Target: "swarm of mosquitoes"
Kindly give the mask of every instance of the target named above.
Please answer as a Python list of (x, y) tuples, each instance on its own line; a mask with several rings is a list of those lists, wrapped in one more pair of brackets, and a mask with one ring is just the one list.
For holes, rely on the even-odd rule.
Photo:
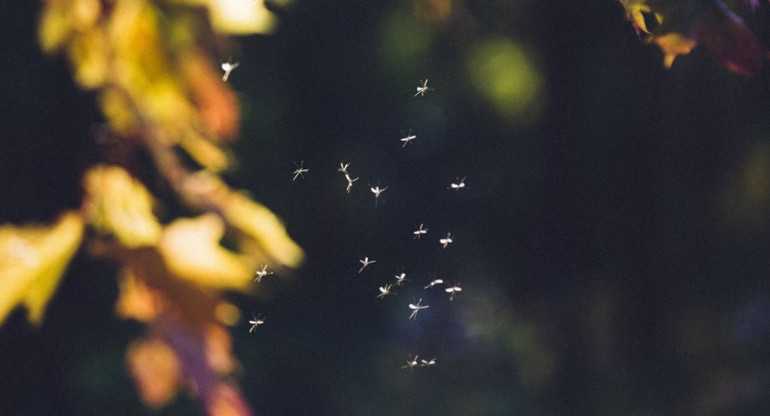
[[(449, 301), (454, 301), (463, 290), (459, 283), (449, 283), (437, 277), (426, 284), (423, 289), (443, 288), (448, 297)], [(394, 289), (403, 285), (407, 280), (406, 273), (402, 272), (394, 276), (395, 280), (379, 287), (375, 299), (381, 299), (391, 295), (396, 295)], [(436, 365), (436, 358), (419, 360), (417, 355), (411, 356), (401, 368), (412, 370), (418, 367), (431, 367)], [(337, 172), (341, 173), (345, 180), (345, 192), (349, 194), (354, 184), (360, 177), (352, 178), (349, 172), (350, 163), (340, 162)], [(430, 305), (422, 303), (424, 299), (420, 298), (407, 304), (410, 311), (407, 320), (416, 320), (419, 312), (430, 307)], [(373, 194), (375, 208), (381, 203), (385, 203), (384, 192), (388, 190), (388, 186), (374, 185), (369, 184), (369, 191)], [(296, 169), (291, 173), (291, 181), (303, 180), (305, 174), (311, 170), (304, 166), (304, 161), (300, 161), (298, 165), (295, 160), (294, 164)], [(225, 62), (220, 65), (224, 72), (222, 80), (227, 82), (233, 70), (239, 66), (238, 62)], [(428, 87), (428, 78), (417, 85), (414, 97), (423, 97), (429, 91), (434, 89)], [(427, 236), (429, 230), (423, 222), (411, 232), (414, 240)], [(375, 259), (364, 256), (358, 260), (360, 265), (357, 273), (362, 274), (372, 264), (376, 263)], [(248, 321), (250, 325), (249, 332), (253, 332), (261, 325), (265, 323), (265, 318), (260, 315), (252, 315), (252, 319)], [(447, 189), (458, 191), (468, 188), (465, 183), (466, 177), (457, 177), (455, 182), (450, 183)], [(402, 148), (416, 140), (418, 136), (410, 130), (399, 139)], [(442, 249), (447, 249), (454, 241), (450, 231), (437, 240)], [(262, 278), (273, 274), (266, 265), (262, 265), (260, 269), (256, 271), (254, 281), (261, 282)]]

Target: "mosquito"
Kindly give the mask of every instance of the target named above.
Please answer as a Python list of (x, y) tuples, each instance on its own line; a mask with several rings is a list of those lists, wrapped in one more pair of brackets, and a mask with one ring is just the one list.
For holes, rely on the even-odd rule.
[[(379, 186), (371, 187), (370, 185), (370, 189), (373, 194), (374, 194), (375, 198), (375, 206), (376, 208), (381, 193), (382, 193), (389, 188), (385, 187), (386, 188), (380, 188)], [(384, 203), (384, 198), (383, 201)]]
[(401, 274), (397, 275), (395, 275), (396, 281), (395, 286), (399, 286), (403, 284), (403, 283), (406, 279), (406, 275), (403, 271)]
[(445, 288), (445, 292), (450, 293), (450, 299), (448, 300), (452, 301), (455, 297), (457, 293), (462, 291), (462, 288), (458, 285), (460, 284), (456, 284), (449, 287)]
[(411, 129), (409, 130), (409, 134), (399, 140), (402, 142), (403, 142), (402, 148), (406, 146), (408, 143), (417, 138), (417, 136), (412, 134), (411, 133)]
[(306, 173), (310, 170), (307, 168), (303, 168), (303, 161), (301, 161), (301, 162), (298, 166), (295, 161), (294, 163), (297, 168), (293, 173), (294, 174), (293, 181), (297, 179), (297, 177), (302, 176), (303, 180), (304, 178), (304, 173)]
[(453, 243), (453, 241), (451, 237), (451, 233), (447, 233), (447, 235), (443, 238), (439, 239), (439, 241), (442, 246), (442, 248), (447, 248), (448, 245), (452, 243)]
[(233, 70), (239, 66), (239, 62), (230, 63), (232, 62), (225, 62), (221, 64), (221, 68), (224, 72), (222, 79), (225, 82), (227, 82), (230, 74)]
[(358, 177), (354, 179), (350, 179), (352, 178), (347, 174), (349, 173), (345, 173), (345, 177), (348, 183), (347, 182), (346, 191), (348, 193), (350, 193), (350, 189), (352, 188), (354, 182), (359, 179)]
[(415, 97), (419, 95), (423, 97), (425, 93), (430, 90), (434, 90), (431, 88), (427, 87), (428, 79), (424, 79), (426, 80), (422, 81), (422, 86), (418, 85), (416, 88), (417, 93), (416, 91)]
[(444, 283), (445, 282), (441, 279), (434, 279), (434, 280), (424, 287), (424, 289), (428, 289), (433, 287), (434, 286), (439, 285)]
[(422, 298), (415, 304), (409, 304), (409, 308), (413, 310), (409, 318), (411, 321), (411, 319), (415, 319), (417, 314), (421, 309), (425, 309), (429, 307), (429, 305), (421, 305)]
[(362, 267), (360, 268), (358, 273), (360, 274), (365, 268), (371, 264), (376, 262), (376, 260), (369, 260), (369, 258), (367, 257), (363, 257), (365, 258), (359, 260), (360, 263), (362, 263)]
[(254, 281), (259, 282), (261, 282), (261, 280), (264, 276), (275, 274), (272, 272), (267, 271), (267, 265), (262, 265), (262, 268), (256, 272), (256, 276), (254, 280)]
[(436, 364), (436, 358), (434, 358), (430, 360), (420, 360), (421, 362), (420, 366), (423, 367), (428, 366), (432, 366)]
[(458, 178), (458, 182), (456, 183), (452, 183), (451, 182), (450, 187), (446, 188), (449, 189), (459, 190), (467, 187), (464, 181), (465, 181), (466, 177), (464, 177), (461, 179)]
[(252, 315), (253, 319), (248, 321), (249, 324), (251, 324), (251, 329), (250, 327), (249, 333), (252, 333), (259, 325), (264, 324), (265, 320), (265, 319), (260, 317), (259, 315), (257, 316)]
[(391, 289), (393, 285), (392, 284), (388, 284), (384, 286), (380, 286), (379, 288), (380, 294), (375, 298), (383, 298), (383, 297), (388, 295), (391, 294), (390, 289)]
[(414, 233), (416, 239), (420, 238), (422, 234), (427, 234), (428, 230), (427, 228), (423, 228), (424, 225), (425, 224), (421, 223), (418, 229), (412, 232)]
[(419, 364), (418, 359), (418, 355), (415, 355), (414, 358), (411, 359), (406, 362), (407, 363), (406, 365), (401, 367), (403, 369), (407, 369), (407, 368), (411, 370)]

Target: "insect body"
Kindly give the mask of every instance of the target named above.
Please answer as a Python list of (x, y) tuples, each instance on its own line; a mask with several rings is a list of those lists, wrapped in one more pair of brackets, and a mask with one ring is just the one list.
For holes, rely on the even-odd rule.
[(401, 274), (397, 275), (395, 275), (396, 281), (395, 286), (400, 286), (406, 279), (406, 274), (402, 272)]
[(404, 147), (413, 140), (417, 138), (417, 136), (416, 135), (412, 135), (410, 130), (408, 135), (407, 135), (399, 140), (402, 142), (403, 142), (402, 148), (403, 147)]
[(428, 230), (427, 228), (423, 228), (424, 224), (421, 223), (418, 229), (412, 232), (416, 236), (413, 238), (420, 238), (422, 234), (427, 234)]
[(254, 280), (254, 281), (259, 282), (261, 282), (261, 280), (264, 276), (273, 274), (273, 272), (268, 272), (267, 269), (267, 265), (263, 265), (261, 270), (256, 271), (256, 276)]
[(387, 187), (383, 188), (379, 188), (379, 186), (371, 187), (370, 185), (370, 189), (373, 194), (374, 194), (375, 198), (375, 207), (376, 207), (381, 194), (382, 193), (386, 190), (387, 190)]
[(362, 267), (360, 268), (358, 273), (360, 274), (365, 268), (371, 264), (376, 262), (376, 260), (369, 260), (369, 258), (367, 257), (363, 257), (365, 258), (359, 260), (360, 263), (362, 263)]
[(233, 63), (229, 62), (225, 62), (221, 64), (221, 68), (224, 72), (222, 79), (225, 82), (227, 82), (230, 74), (233, 70), (239, 66), (238, 62)]
[(248, 323), (252, 325), (249, 331), (251, 334), (259, 325), (264, 324), (265, 320), (264, 318), (260, 318), (259, 316), (253, 316), (253, 319), (248, 322)]
[(293, 181), (297, 179), (297, 177), (302, 176), (304, 179), (304, 173), (308, 172), (310, 170), (307, 168), (303, 168), (303, 161), (301, 161), (301, 162), (298, 166), (295, 161), (295, 166), (298, 168), (292, 173), (294, 174)]
[(379, 287), (380, 294), (375, 298), (381, 298), (390, 294), (391, 294), (390, 290), (392, 286), (392, 284), (387, 284), (387, 285)]
[(422, 86), (418, 85), (416, 89), (417, 91), (415, 95), (414, 94), (415, 97), (419, 95), (422, 96), (428, 91), (433, 89), (427, 87), (428, 79), (425, 79), (422, 84)]
[(464, 177), (461, 179), (458, 178), (458, 182), (456, 183), (451, 183), (449, 188), (446, 189), (451, 189), (458, 190), (466, 188), (466, 185), (464, 181), (465, 181), (466, 177)]
[(447, 248), (447, 246), (453, 242), (452, 238), (451, 237), (451, 233), (447, 233), (447, 235), (443, 238), (439, 239), (439, 241), (442, 246), (442, 248)]
[(415, 355), (414, 358), (408, 360), (406, 365), (401, 367), (403, 369), (410, 369), (410, 370), (417, 366), (418, 366), (418, 355)]
[(413, 310), (413, 311), (410, 316), (409, 319), (415, 319), (416, 316), (419, 311), (419, 310), (428, 308), (430, 306), (428, 305), (421, 305), (422, 298), (417, 303), (413, 304), (409, 304), (409, 308)]
[(422, 367), (427, 366), (432, 366), (436, 364), (436, 359), (434, 358), (430, 360), (420, 360), (421, 362), (420, 366)]
[(450, 293), (450, 301), (452, 301), (456, 295), (457, 293), (462, 291), (462, 288), (457, 284), (456, 284), (449, 287), (445, 288), (445, 292)]
[(424, 289), (427, 289), (432, 287), (436, 285), (442, 284), (445, 282), (441, 279), (434, 279), (434, 280), (424, 287)]

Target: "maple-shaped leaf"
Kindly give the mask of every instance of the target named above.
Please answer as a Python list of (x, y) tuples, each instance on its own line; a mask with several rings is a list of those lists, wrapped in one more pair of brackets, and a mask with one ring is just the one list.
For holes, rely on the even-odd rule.
[(62, 215), (58, 221), (50, 227), (36, 226), (19, 227), (11, 225), (0, 225), (0, 324), (17, 305), (24, 305), (28, 310), (28, 320), (38, 326), (42, 321), (46, 306), (56, 289), (63, 273), (80, 244), (84, 228), (82, 218), (72, 211)]
[(109, 235), (114, 235), (125, 247), (136, 247), (155, 244), (160, 235), (161, 226), (155, 217), (152, 211), (153, 200), (151, 195), (141, 182), (135, 179), (122, 167), (99, 165), (92, 168), (84, 175), (83, 184), (86, 195), (84, 199), (83, 208), (87, 220), (97, 231)]
[(719, 0), (620, 0), (627, 11), (627, 15), (639, 32), (643, 32), (649, 35), (649, 41), (656, 43), (661, 49), (664, 55), (664, 64), (669, 68), (677, 56), (688, 54), (694, 46), (703, 45), (714, 55), (719, 62), (731, 71), (747, 76), (753, 76), (764, 64), (764, 50), (758, 39), (746, 26), (742, 19), (730, 10)]

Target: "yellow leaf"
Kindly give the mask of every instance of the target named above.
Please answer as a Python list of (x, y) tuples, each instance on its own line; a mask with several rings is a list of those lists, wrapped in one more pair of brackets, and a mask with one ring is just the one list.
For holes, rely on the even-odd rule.
[(224, 233), (224, 223), (216, 214), (205, 214), (193, 219), (180, 219), (176, 220), (166, 227), (160, 240), (158, 248), (168, 268), (173, 274), (189, 281), (193, 281), (207, 287), (237, 289), (244, 289), (249, 287), (254, 272), (253, 267), (246, 259), (220, 246), (219, 241)]
[(276, 21), (272, 13), (265, 7), (264, 0), (209, 0), (208, 4), (211, 22), (215, 31), (226, 34), (245, 35), (261, 33), (266, 34), (272, 33), (275, 29)]
[(18, 305), (25, 305), (28, 310), (28, 320), (38, 326), (42, 321), (46, 305), (55, 291), (66, 267), (79, 246), (83, 232), (83, 222), (80, 216), (73, 212), (65, 213), (52, 227), (31, 226), (19, 227), (11, 225), (0, 226), (0, 288), (0, 324), (4, 321), (8, 314)]
[(86, 193), (84, 205), (87, 221), (102, 233), (114, 235), (125, 246), (133, 248), (141, 246), (154, 245), (160, 235), (161, 227), (152, 212), (152, 196), (140, 182), (134, 179), (122, 167), (100, 165), (89, 170), (84, 177), (84, 186)]
[(654, 37), (654, 41), (658, 44), (664, 55), (664, 65), (667, 69), (671, 67), (675, 58), (680, 55), (687, 55), (696, 45), (696, 41), (692, 39), (683, 36), (677, 33), (670, 33), (663, 35)]
[(165, 342), (158, 338), (151, 338), (131, 342), (126, 355), (128, 367), (136, 383), (143, 402), (149, 406), (156, 407), (164, 405), (176, 395), (182, 381), (182, 367), (175, 350)]
[(232, 192), (224, 205), (223, 215), (228, 223), (256, 241), (261, 249), (265, 251), (269, 256), (282, 265), (290, 267), (296, 267), (303, 261), (304, 255), (302, 250), (289, 236), (280, 220), (266, 207), (252, 200), (242, 193)]
[(303, 251), (289, 236), (279, 218), (264, 206), (252, 200), (244, 193), (231, 190), (220, 178), (206, 171), (200, 171), (193, 176), (186, 185), (185, 192), (193, 205), (200, 205), (202, 200), (215, 201), (216, 209), (230, 226), (240, 232), (246, 238), (242, 242), (241, 250), (247, 253), (253, 252), (243, 248), (250, 248), (256, 245), (257, 250), (266, 254), (274, 261), (284, 266), (295, 267), (301, 263), (304, 257)]

